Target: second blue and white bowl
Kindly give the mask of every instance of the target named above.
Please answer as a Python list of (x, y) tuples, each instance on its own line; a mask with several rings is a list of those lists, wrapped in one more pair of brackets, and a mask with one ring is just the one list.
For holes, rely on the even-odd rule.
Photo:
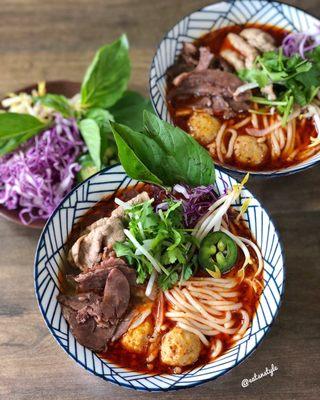
[[(304, 11), (294, 7), (274, 1), (258, 0), (229, 0), (210, 5), (192, 13), (181, 20), (166, 34), (159, 45), (153, 60), (150, 71), (150, 95), (153, 106), (160, 118), (168, 122), (172, 122), (167, 108), (166, 99), (166, 70), (172, 65), (182, 49), (183, 42), (191, 42), (212, 30), (221, 28), (230, 25), (250, 23), (269, 24), (277, 26), (290, 31), (307, 31), (313, 28), (320, 25), (320, 21)], [(320, 153), (317, 154), (301, 163), (282, 169), (265, 171), (251, 172), (252, 175), (263, 177), (269, 177), (286, 175), (298, 172), (315, 165), (320, 162)], [(232, 173), (244, 173), (246, 171), (229, 166), (221, 166), (216, 162), (217, 165), (226, 171)]]

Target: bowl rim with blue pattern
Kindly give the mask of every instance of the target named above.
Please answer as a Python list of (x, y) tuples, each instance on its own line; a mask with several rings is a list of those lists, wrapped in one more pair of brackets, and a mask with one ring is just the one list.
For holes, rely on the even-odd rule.
[[(244, 216), (260, 248), (265, 262), (263, 276), (265, 286), (260, 298), (259, 304), (251, 326), (243, 337), (232, 347), (214, 361), (200, 367), (194, 368), (181, 374), (174, 375), (162, 374), (148, 374), (127, 370), (100, 358), (97, 354), (79, 344), (72, 335), (66, 322), (61, 312), (61, 308), (56, 298), (59, 291), (59, 278), (61, 263), (66, 254), (65, 243), (74, 223), (91, 207), (105, 196), (116, 191), (138, 183), (127, 176), (122, 166), (118, 164), (94, 175), (73, 189), (61, 202), (47, 222), (40, 237), (35, 255), (34, 270), (34, 279), (35, 291), (39, 307), (49, 330), (58, 343), (70, 357), (88, 371), (107, 381), (124, 387), (146, 391), (167, 391), (193, 387), (212, 380), (226, 373), (249, 357), (269, 331), (279, 310), (283, 295), (285, 279), (284, 256), (283, 248), (277, 231), (271, 219), (260, 203), (247, 189), (243, 189), (239, 198), (233, 206), (239, 210), (245, 199), (252, 196), (252, 200)], [(219, 195), (225, 192), (225, 181), (231, 186), (237, 182), (234, 178), (222, 171), (217, 170), (215, 187)]]
[[(149, 93), (153, 107), (160, 118), (168, 122), (172, 122), (166, 103), (166, 69), (172, 65), (182, 48), (182, 41), (191, 42), (215, 28), (220, 28), (228, 25), (243, 24), (248, 22), (275, 25), (288, 30), (297, 31), (307, 30), (316, 24), (320, 25), (320, 20), (300, 8), (276, 1), (262, 0), (227, 0), (208, 5), (187, 15), (175, 24), (163, 37), (158, 46), (150, 67), (149, 76)], [(293, 174), (312, 167), (320, 163), (320, 151), (313, 156), (298, 164), (276, 170), (255, 171), (243, 169), (215, 162), (219, 168), (236, 176), (249, 172), (252, 176), (263, 178), (279, 177)]]

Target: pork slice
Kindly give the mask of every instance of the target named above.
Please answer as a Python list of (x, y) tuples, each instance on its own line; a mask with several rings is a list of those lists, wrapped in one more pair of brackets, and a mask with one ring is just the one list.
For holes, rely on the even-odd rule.
[(268, 33), (260, 29), (256, 28), (246, 28), (240, 32), (240, 36), (242, 36), (249, 44), (250, 45), (258, 49), (259, 51), (264, 52), (271, 51), (275, 49), (276, 47), (274, 38)]
[(110, 320), (119, 319), (123, 316), (127, 309), (129, 304), (130, 296), (130, 288), (129, 283), (127, 279), (123, 273), (117, 268), (113, 268), (108, 275), (105, 286), (104, 290), (103, 299), (101, 305), (101, 309), (105, 320)]
[(199, 61), (195, 69), (195, 71), (203, 71), (209, 68), (209, 66), (214, 56), (210, 51), (210, 49), (206, 47), (200, 47), (199, 50), (199, 55), (200, 53), (199, 60)]

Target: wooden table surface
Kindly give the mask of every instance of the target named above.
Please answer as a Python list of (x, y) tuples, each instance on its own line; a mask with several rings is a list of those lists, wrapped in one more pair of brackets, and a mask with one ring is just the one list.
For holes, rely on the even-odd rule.
[[(320, 191), (319, 166), (297, 175), (265, 181), (252, 179), (248, 186), (265, 204), (278, 226), (285, 246), (287, 274), (284, 302), (271, 332), (261, 346), (249, 359), (226, 375), (215, 381), (196, 388), (172, 393), (156, 394), (140, 393), (109, 384), (91, 375), (72, 361), (51, 337), (39, 312), (34, 294), (33, 281), (33, 259), (39, 232), (0, 220), (0, 398), (5, 400), (18, 399), (78, 399), (129, 399), (133, 398), (194, 399), (304, 399), (311, 400), (320, 398), (320, 358), (319, 354), (320, 334), (320, 292), (319, 288), (320, 268)], [(112, 40), (124, 31), (129, 35), (133, 68), (131, 87), (147, 94), (149, 65), (155, 49), (163, 34), (181, 17), (206, 4), (208, 0), (80, 0), (76, 1), (64, 0), (47, 1), (39, 0), (1, 0), (0, 11), (1, 18), (0, 31), (0, 89), (1, 93), (41, 80), (67, 79), (80, 80), (87, 65), (95, 50), (101, 45)], [(263, 371), (273, 363), (278, 369), (273, 377), (266, 377), (242, 389), (241, 381)], [(319, 0), (289, 1), (320, 17)]]

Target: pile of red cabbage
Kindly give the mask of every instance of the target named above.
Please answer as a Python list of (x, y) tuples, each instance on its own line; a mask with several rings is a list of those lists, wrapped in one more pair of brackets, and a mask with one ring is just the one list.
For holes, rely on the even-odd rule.
[(71, 189), (75, 185), (76, 173), (81, 169), (76, 159), (84, 152), (84, 145), (74, 118), (66, 119), (57, 113), (52, 127), (31, 139), (14, 152), (0, 158), (0, 203), (10, 210), (18, 209), (20, 219), (24, 224), (28, 224), (37, 219), (47, 219), (62, 199)]
[(201, 186), (194, 188), (192, 188), (186, 185), (179, 185), (174, 185), (173, 189), (172, 196), (178, 200), (182, 201), (184, 220), (185, 226), (188, 228), (193, 228), (201, 217), (207, 213), (208, 209), (217, 199), (217, 197), (214, 191), (213, 185), (206, 186)]

